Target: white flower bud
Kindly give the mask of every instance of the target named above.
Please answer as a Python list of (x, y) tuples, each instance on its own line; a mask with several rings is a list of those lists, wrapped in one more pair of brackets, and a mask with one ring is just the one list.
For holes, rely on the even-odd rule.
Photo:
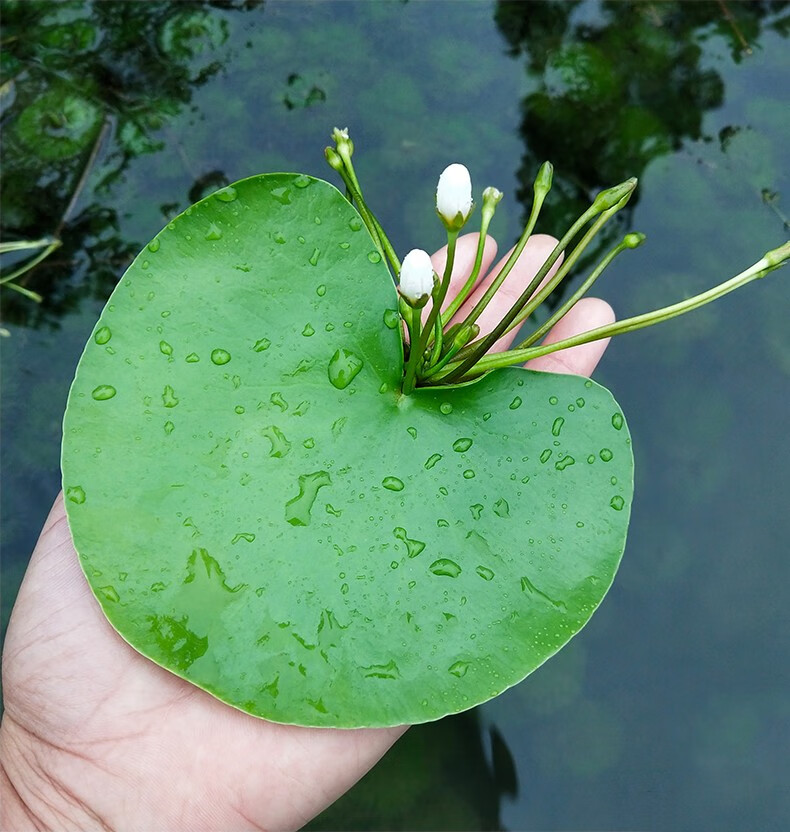
[(454, 228), (460, 228), (471, 213), (473, 203), (470, 173), (464, 165), (455, 163), (448, 166), (439, 177), (436, 194), (436, 209), (445, 224)]
[(432, 293), (434, 286), (434, 273), (432, 263), (428, 253), (420, 249), (413, 249), (405, 257), (402, 263), (400, 275), (399, 290), (404, 298), (414, 304)]
[(503, 196), (502, 192), (495, 188), (490, 186), (483, 190), (483, 200), (487, 202), (493, 202), (491, 203), (496, 204), (501, 200)]

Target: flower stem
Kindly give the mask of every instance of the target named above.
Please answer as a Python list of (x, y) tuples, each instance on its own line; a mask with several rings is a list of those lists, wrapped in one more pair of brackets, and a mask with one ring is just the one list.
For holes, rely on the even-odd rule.
[[(644, 328), (689, 312), (715, 300), (754, 280), (763, 277), (790, 259), (790, 241), (782, 246), (769, 252), (759, 261), (729, 280), (687, 300), (640, 315), (609, 324), (551, 344), (524, 348), (520, 346), (505, 352), (484, 356), (474, 368), (474, 376), (498, 368), (520, 363), (564, 349)], [(442, 376), (441, 381), (446, 382), (456, 378), (461, 364)]]
[(505, 330), (505, 334), (520, 326), (534, 312), (565, 278), (589, 245), (606, 223), (625, 203), (623, 202), (602, 213), (588, 230), (556, 273), (547, 283), (528, 300)]
[(15, 283), (10, 282), (5, 284), (4, 283), (6, 289), (11, 289), (21, 294), (31, 300), (37, 303), (41, 303), (44, 299), (41, 295)]
[[(30, 260), (25, 262), (19, 267), (10, 273), (0, 278), (0, 285), (10, 284), (15, 279), (33, 268), (61, 245), (61, 241), (57, 239), (53, 239), (43, 243), (47, 246)], [(23, 246), (16, 243), (16, 251), (25, 248), (32, 248), (34, 245)], [(44, 241), (36, 241), (36, 248)], [(8, 288), (17, 288), (18, 291), (22, 287), (14, 287), (9, 285)], [(30, 290), (25, 290), (22, 294), (28, 294)], [(40, 296), (36, 295), (40, 301)]]
[(403, 385), (403, 391), (404, 395), (410, 395), (414, 388), (417, 367), (421, 359), (422, 353), (419, 347), (421, 339), (420, 330), (421, 317), (419, 309), (412, 309), (412, 313), (408, 322), (410, 335), (410, 348), (408, 361), (406, 367)]
[(452, 381), (463, 375), (486, 354), (492, 345), (509, 330), (510, 326), (530, 299), (561, 254), (581, 229), (592, 219), (600, 214), (619, 207), (635, 188), (637, 179), (630, 179), (623, 183), (600, 193), (589, 208), (582, 214), (560, 240), (533, 279), (494, 330), (483, 339), (467, 346), (461, 353), (465, 360), (452, 372)]
[[(461, 326), (474, 323), (496, 293), (518, 260), (532, 233), (536, 224), (543, 204), (552, 184), (553, 170), (551, 163), (545, 162), (540, 169), (533, 186), (533, 203), (527, 224), (519, 240), (507, 261), (495, 279), (488, 288), (480, 300), (461, 323)], [(478, 252), (482, 258), (482, 252), (479, 245)]]
[(616, 256), (625, 250), (635, 248), (644, 241), (645, 235), (637, 233), (626, 234), (625, 239), (607, 253), (598, 265), (588, 277), (565, 303), (539, 327), (520, 343), (517, 348), (526, 348), (544, 336), (551, 328), (559, 320), (584, 296)]
[(437, 291), (433, 297), (433, 303), (422, 334), (423, 341), (421, 348), (421, 353), (430, 345), (432, 332), (436, 321), (441, 320), (439, 316), (442, 304), (449, 288), (455, 256), (456, 246), (459, 230), (447, 230), (447, 236), (448, 242), (445, 268), (441, 282)]
[(479, 332), (479, 326), (476, 324), (471, 324), (465, 331), (458, 330), (455, 338), (451, 340), (450, 346), (445, 355), (440, 358), (440, 360), (430, 367), (428, 371), (421, 376), (422, 379), (427, 379), (438, 373), (445, 365), (451, 361), (464, 344), (476, 336)]
[(479, 276), (487, 238), (487, 231), (496, 209), (496, 205), (501, 197), (501, 192), (495, 191), (496, 197), (487, 200), (484, 193), (483, 207), (481, 213), (481, 226), (475, 259), (471, 272), (465, 284), (452, 300), (445, 311), (441, 313), (441, 322), (442, 326), (446, 325), (452, 318), (465, 301), (473, 289)]

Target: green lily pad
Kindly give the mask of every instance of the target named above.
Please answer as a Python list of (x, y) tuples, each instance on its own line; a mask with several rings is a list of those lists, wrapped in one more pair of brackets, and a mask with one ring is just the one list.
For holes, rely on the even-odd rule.
[(476, 384), (400, 395), (403, 351), (395, 287), (357, 213), (334, 187), (306, 176), (275, 174), (247, 178), (206, 198), (170, 223), (137, 258), (117, 286), (83, 353), (71, 391), (64, 423), (63, 482), (73, 539), (90, 585), (112, 625), (137, 651), (237, 708), (277, 722), (340, 727), (379, 726), (430, 721), (484, 702), (522, 679), (563, 646), (586, 623), (611, 584), (623, 552), (633, 487), (631, 442), (620, 409), (607, 390), (585, 378), (509, 369), (491, 373)]

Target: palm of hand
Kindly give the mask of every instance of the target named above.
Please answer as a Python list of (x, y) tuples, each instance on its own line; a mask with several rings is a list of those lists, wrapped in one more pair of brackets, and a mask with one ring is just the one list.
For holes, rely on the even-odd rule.
[[(406, 728), (343, 731), (279, 725), (237, 711), (144, 658), (123, 641), (105, 619), (86, 582), (73, 547), (60, 495), (44, 527), (14, 608), (3, 657), (3, 678), (6, 710), (2, 728), (4, 787), (19, 797), (11, 803), (44, 825), (56, 828), (91, 828), (225, 830), (297, 828), (342, 794), (376, 762)], [(490, 331), (537, 270), (554, 241), (536, 235), (479, 321), (483, 333)], [(606, 347), (603, 341), (537, 359), (532, 368), (590, 374)], [(610, 321), (612, 311), (601, 301), (590, 299), (579, 302), (548, 336), (553, 341)], [(473, 233), (459, 240), (450, 298), (470, 273), (478, 235)], [(481, 275), (491, 266), (497, 247), (488, 241)], [(6, 805), (3, 828), (16, 827), (11, 819), (13, 805)], [(443, 250), (433, 256), (436, 271), (443, 271)], [(473, 295), (458, 314), (463, 316), (480, 295)], [(496, 267), (481, 283), (482, 292), (496, 273)], [(508, 339), (502, 339), (495, 348), (506, 349)]]

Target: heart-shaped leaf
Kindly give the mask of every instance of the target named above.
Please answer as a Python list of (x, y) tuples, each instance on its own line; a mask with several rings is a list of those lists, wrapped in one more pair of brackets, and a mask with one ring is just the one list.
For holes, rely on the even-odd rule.
[(623, 415), (607, 390), (586, 379), (508, 368), (463, 387), (400, 392), (403, 353), (395, 287), (356, 211), (333, 186), (306, 176), (276, 174), (247, 178), (201, 201), (168, 225), (132, 264), (110, 299), (81, 358), (64, 421), (63, 475), (69, 521), (84, 571), (111, 624), (141, 653), (234, 706), (278, 722), (344, 727), (425, 722), (481, 703), (519, 681), (564, 645), (585, 624), (611, 584), (624, 547), (632, 490), (632, 453)]

